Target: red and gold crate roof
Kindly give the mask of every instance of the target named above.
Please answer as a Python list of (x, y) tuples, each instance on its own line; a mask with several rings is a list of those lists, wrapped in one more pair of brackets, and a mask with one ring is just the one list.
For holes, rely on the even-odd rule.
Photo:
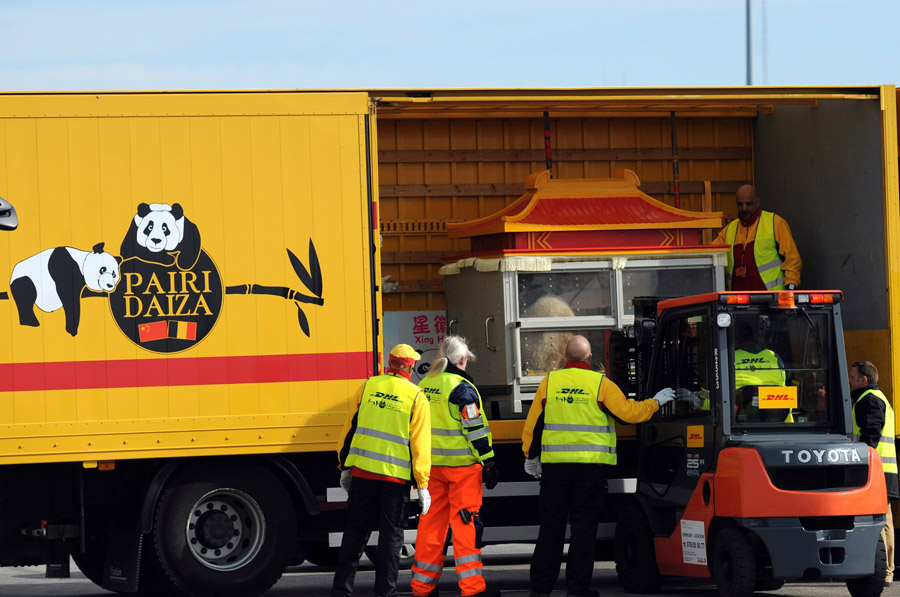
[[(702, 241), (701, 232), (706, 229), (719, 229), (722, 225), (722, 212), (696, 212), (674, 208), (651, 197), (641, 191), (639, 177), (631, 170), (617, 170), (613, 179), (551, 179), (547, 170), (533, 174), (526, 181), (526, 192), (512, 204), (492, 215), (474, 221), (446, 224), (450, 238), (471, 238), (471, 251), (468, 255), (481, 257), (520, 254), (554, 254), (561, 255), (613, 253), (682, 253), (692, 250), (710, 250)], [(445, 262), (461, 256), (445, 256)]]
[(446, 224), (450, 238), (463, 238), (505, 233), (592, 230), (701, 229), (721, 228), (723, 216), (721, 212), (695, 212), (674, 208), (651, 197), (639, 190), (640, 180), (631, 170), (617, 170), (615, 178), (599, 179), (551, 179), (547, 170), (530, 175), (526, 183), (526, 191), (518, 200), (496, 213), (478, 220)]

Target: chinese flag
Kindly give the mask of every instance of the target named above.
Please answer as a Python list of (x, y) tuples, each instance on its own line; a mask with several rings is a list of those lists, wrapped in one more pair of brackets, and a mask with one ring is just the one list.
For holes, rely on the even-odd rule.
[(167, 337), (168, 330), (166, 321), (159, 321), (151, 323), (139, 325), (139, 335), (141, 343), (168, 338)]
[(196, 340), (196, 332), (197, 324), (193, 322), (173, 321), (169, 320), (168, 323), (168, 337), (177, 339)]

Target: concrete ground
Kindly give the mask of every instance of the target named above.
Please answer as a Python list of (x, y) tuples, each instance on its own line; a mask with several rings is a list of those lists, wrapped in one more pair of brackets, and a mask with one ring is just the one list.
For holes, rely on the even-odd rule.
[[(0, 597), (108, 596), (113, 594), (94, 585), (81, 574), (73, 562), (69, 579), (46, 579), (44, 567), (12, 568), (0, 568)], [(528, 568), (532, 547), (527, 545), (506, 545), (486, 547), (484, 556), (485, 574), (489, 583), (502, 590), (503, 597), (529, 597)], [(289, 569), (267, 596), (328, 597), (333, 573), (329, 570), (308, 564)], [(799, 583), (787, 585), (778, 591), (757, 594), (781, 597), (814, 597), (849, 594), (844, 583)], [(718, 594), (712, 582), (687, 579), (668, 579), (658, 596), (698, 596), (713, 597)], [(596, 562), (592, 587), (599, 590), (602, 595), (612, 597), (629, 595), (618, 585), (613, 562)], [(375, 568), (364, 557), (356, 580), (356, 594), (364, 597), (372, 595)], [(439, 585), (442, 596), (459, 595), (453, 572), (449, 569)], [(398, 586), (401, 595), (411, 595), (409, 588), (410, 570), (401, 570)], [(883, 595), (900, 597), (900, 583), (896, 583), (885, 591)], [(554, 596), (562, 597), (566, 594), (562, 579), (557, 585)]]

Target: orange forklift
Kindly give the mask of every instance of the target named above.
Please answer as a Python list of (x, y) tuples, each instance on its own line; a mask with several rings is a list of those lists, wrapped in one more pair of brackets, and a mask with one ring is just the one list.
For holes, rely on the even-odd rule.
[(881, 461), (875, 450), (854, 439), (840, 308), (842, 293), (837, 291), (767, 291), (759, 292), (718, 292), (671, 300), (637, 299), (632, 373), (646, 397), (665, 387), (675, 387), (678, 398), (637, 430), (638, 466), (636, 493), (618, 515), (615, 533), (615, 561), (619, 580), (629, 593), (655, 593), (668, 576), (714, 578), (721, 596), (740, 597), (761, 590), (774, 590), (791, 581), (844, 580), (853, 597), (875, 597), (883, 591), (886, 567), (885, 549), (880, 535), (888, 505)]

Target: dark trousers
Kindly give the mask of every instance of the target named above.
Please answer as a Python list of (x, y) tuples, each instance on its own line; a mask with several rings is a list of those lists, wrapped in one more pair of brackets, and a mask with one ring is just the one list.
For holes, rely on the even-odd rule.
[(409, 485), (353, 477), (346, 510), (346, 521), (331, 593), (332, 597), (352, 596), (357, 567), (372, 530), (378, 530), (379, 534), (374, 592), (375, 597), (393, 597), (397, 595), (396, 584), (399, 565), (399, 555), (403, 542), (403, 533), (408, 517)]
[(561, 565), (567, 520), (570, 527), (570, 537), (566, 571), (567, 590), (569, 595), (586, 595), (590, 589), (599, 519), (608, 490), (606, 467), (595, 464), (550, 463), (543, 465), (539, 499), (540, 529), (530, 568), (531, 591), (535, 593), (550, 593), (558, 577)]

